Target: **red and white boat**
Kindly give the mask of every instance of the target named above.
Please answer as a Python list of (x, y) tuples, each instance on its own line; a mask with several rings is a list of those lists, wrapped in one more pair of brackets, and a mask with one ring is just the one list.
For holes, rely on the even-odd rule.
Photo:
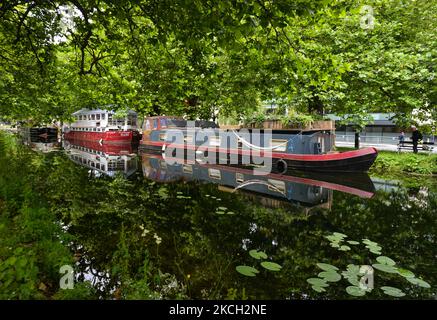
[(134, 143), (139, 141), (140, 135), (137, 129), (137, 114), (133, 111), (129, 111), (125, 117), (121, 118), (115, 117), (115, 111), (98, 109), (94, 110), (82, 109), (73, 114), (76, 120), (75, 122), (70, 124), (70, 125), (64, 134), (64, 139), (73, 140), (96, 141), (102, 144), (117, 144)]

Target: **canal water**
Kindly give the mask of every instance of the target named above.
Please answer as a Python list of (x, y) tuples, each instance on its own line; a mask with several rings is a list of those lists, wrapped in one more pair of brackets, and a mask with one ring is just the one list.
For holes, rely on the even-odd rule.
[[(218, 166), (182, 162), (168, 165), (160, 156), (138, 152), (134, 149), (118, 150), (104, 149), (90, 145), (65, 144), (61, 151), (35, 145), (24, 147), (1, 141), (2, 162), (0, 185), (1, 190), (9, 189), (14, 177), (27, 173), (33, 176), (15, 192), (24, 194), (24, 201), (39, 201), (57, 217), (57, 221), (70, 240), (61, 242), (74, 254), (77, 281), (91, 281), (100, 298), (180, 298), (205, 299), (435, 299), (437, 280), (436, 263), (437, 249), (437, 185), (435, 179), (419, 177), (387, 178), (371, 174), (347, 175), (298, 174), (255, 176), (249, 168)], [(0, 198), (0, 207), (21, 205)], [(144, 287), (152, 288), (153, 294)]]

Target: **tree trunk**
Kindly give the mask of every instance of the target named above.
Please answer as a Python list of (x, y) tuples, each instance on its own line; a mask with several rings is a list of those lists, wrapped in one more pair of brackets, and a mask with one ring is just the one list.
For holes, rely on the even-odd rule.
[(361, 132), (357, 131), (355, 133), (355, 149), (359, 149), (360, 147), (360, 133)]

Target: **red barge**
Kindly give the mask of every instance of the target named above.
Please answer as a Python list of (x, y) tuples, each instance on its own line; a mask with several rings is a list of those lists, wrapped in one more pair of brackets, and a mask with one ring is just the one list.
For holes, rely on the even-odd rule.
[(128, 114), (122, 118), (115, 117), (115, 113), (112, 111), (99, 109), (95, 110), (82, 109), (74, 113), (73, 115), (76, 121), (70, 125), (63, 135), (65, 139), (77, 141), (95, 141), (101, 144), (125, 144), (138, 142), (140, 138), (140, 135), (137, 129), (137, 114), (132, 111), (128, 111)]

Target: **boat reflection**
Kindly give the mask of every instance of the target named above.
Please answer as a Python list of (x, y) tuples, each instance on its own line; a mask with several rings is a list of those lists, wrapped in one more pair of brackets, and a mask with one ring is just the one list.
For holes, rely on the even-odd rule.
[(173, 164), (166, 163), (161, 155), (146, 153), (141, 153), (143, 175), (149, 179), (160, 182), (171, 182), (183, 180), (192, 180), (218, 184), (220, 190), (235, 192), (242, 192), (251, 196), (251, 198), (259, 200), (265, 205), (278, 207), (284, 202), (293, 203), (309, 207), (319, 206), (330, 207), (332, 200), (332, 192), (335, 190), (359, 196), (365, 198), (373, 197), (375, 189), (372, 182), (367, 174), (360, 174), (358, 181), (356, 175), (347, 180), (343, 174), (341, 179), (330, 176), (325, 176), (318, 174), (305, 173), (293, 175), (283, 175), (272, 172), (266, 175), (255, 175), (252, 169), (248, 168), (232, 166), (203, 164), (184, 160), (180, 160)]
[(136, 152), (136, 148), (130, 144), (109, 145), (101, 144), (96, 141), (70, 140), (64, 140), (64, 148), (67, 154), (72, 161), (86, 168), (90, 169), (90, 174), (97, 177), (103, 175), (114, 177), (117, 173), (121, 173), (123, 176), (128, 177), (134, 174), (138, 169), (138, 164)]
[(23, 144), (26, 145), (35, 151), (46, 153), (59, 150), (61, 145), (58, 139), (58, 129), (49, 127), (22, 127), (19, 131), (21, 138)]

